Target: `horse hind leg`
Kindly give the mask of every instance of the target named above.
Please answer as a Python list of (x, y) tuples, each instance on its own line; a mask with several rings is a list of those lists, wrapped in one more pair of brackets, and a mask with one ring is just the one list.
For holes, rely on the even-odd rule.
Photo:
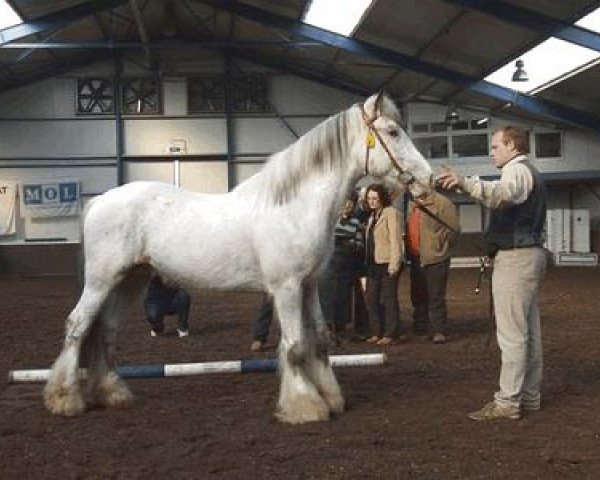
[(73, 311), (69, 314), (66, 325), (66, 332), (62, 350), (53, 365), (48, 380), (44, 389), (44, 398), (46, 407), (53, 413), (68, 416), (72, 416), (82, 413), (85, 409), (85, 401), (81, 392), (81, 376), (79, 370), (79, 363), (82, 344), (89, 332), (106, 298), (107, 291), (85, 286), (82, 295)]
[(130, 405), (133, 400), (133, 396), (125, 382), (117, 373), (116, 349), (117, 331), (122, 320), (128, 312), (129, 308), (142, 292), (147, 283), (147, 278), (139, 278), (130, 276), (123, 281), (110, 294), (97, 322), (98, 333), (93, 336), (94, 341), (86, 342), (83, 350), (88, 352), (88, 379), (87, 398), (90, 403), (107, 407), (125, 407)]
[(325, 401), (332, 413), (343, 413), (345, 406), (345, 402), (341, 390), (329, 361), (328, 352), (328, 344), (329, 342), (327, 326), (322, 313), (316, 284), (306, 287), (305, 301), (306, 315), (310, 328), (307, 334), (314, 335), (315, 355), (309, 357), (306, 369), (308, 375)]
[(302, 320), (302, 288), (295, 282), (274, 290), (274, 298), (281, 326), (281, 339), (279, 349), (280, 396), (278, 401), (276, 416), (281, 421), (294, 424), (325, 420), (329, 419), (329, 408), (306, 372), (306, 365), (310, 363), (310, 357), (315, 355), (315, 349), (312, 336), (306, 334)]
[(82, 362), (87, 368), (87, 379), (86, 400), (90, 405), (111, 406), (126, 406), (131, 403), (133, 397), (123, 380), (117, 375), (112, 357), (114, 358), (114, 347), (116, 340), (116, 325), (118, 321), (114, 313), (118, 303), (115, 298), (115, 294), (111, 293), (101, 313), (82, 349)]

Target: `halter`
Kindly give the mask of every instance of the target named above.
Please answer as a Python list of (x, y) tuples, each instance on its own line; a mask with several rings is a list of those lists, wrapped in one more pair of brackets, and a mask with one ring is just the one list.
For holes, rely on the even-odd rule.
[(402, 181), (405, 185), (409, 185), (417, 181), (413, 174), (404, 170), (396, 159), (392, 154), (381, 136), (381, 135), (373, 125), (375, 121), (379, 118), (377, 112), (382, 96), (380, 92), (375, 102), (374, 114), (372, 117), (368, 117), (364, 108), (364, 104), (359, 104), (362, 116), (368, 128), (366, 140), (365, 166), (364, 173), (366, 176), (369, 172), (369, 155), (370, 149), (374, 148), (377, 140), (379, 141), (394, 167), (398, 170), (400, 176), (405, 175), (409, 177), (406, 181)]

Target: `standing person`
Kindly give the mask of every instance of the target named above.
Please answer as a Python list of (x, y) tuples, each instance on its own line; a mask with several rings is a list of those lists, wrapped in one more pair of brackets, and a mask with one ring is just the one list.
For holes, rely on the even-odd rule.
[[(355, 338), (361, 342), (369, 338), (369, 328), (368, 319), (365, 301), (366, 299), (366, 268), (364, 254), (363, 254), (354, 285), (354, 326)], [(358, 219), (364, 239), (367, 225), (370, 214), (370, 210), (366, 201), (366, 193), (367, 187), (361, 187), (357, 193), (357, 203), (354, 216)]]
[(539, 410), (541, 405), (542, 359), (542, 342), (538, 296), (546, 265), (546, 257), (542, 247), (543, 231), (546, 214), (546, 189), (539, 173), (526, 158), (529, 151), (528, 134), (520, 128), (508, 126), (493, 132), (491, 147), (491, 158), (495, 166), (501, 170), (500, 181), (483, 181), (476, 177), (461, 177), (455, 171), (447, 169), (439, 175), (438, 182), (444, 188), (451, 189), (457, 187), (492, 209), (489, 224), (484, 235), (489, 245), (489, 253), (493, 261), (492, 289), (497, 328), (497, 336), (502, 358), (499, 388), (493, 399), (480, 410), (470, 413), (469, 418), (479, 421), (507, 418), (519, 420), (522, 410)]
[[(367, 339), (367, 342), (383, 346), (391, 344), (393, 340), (401, 335), (401, 323), (397, 289), (399, 277), (404, 260), (404, 245), (402, 239), (402, 223), (400, 213), (396, 208), (392, 207), (388, 193), (382, 184), (372, 184), (367, 189), (366, 198), (371, 214), (367, 225), (366, 236), (366, 304), (369, 317), (376, 324), (377, 334)], [(379, 307), (380, 295), (383, 295), (383, 313)]]
[(326, 267), (320, 276), (318, 285), (320, 301), (325, 319), (331, 331), (335, 333), (343, 331), (352, 318), (352, 293), (355, 282), (360, 277), (364, 256), (364, 241), (360, 221), (355, 215), (355, 210), (358, 196), (354, 191), (344, 204), (334, 231), (334, 250)]
[(410, 295), (413, 308), (413, 332), (417, 334), (431, 334), (433, 343), (440, 344), (446, 341), (445, 330), (447, 319), (446, 290), (450, 263), (450, 249), (457, 241), (460, 230), (458, 215), (455, 205), (442, 194), (433, 190), (412, 200), (408, 207), (406, 244), (407, 256), (410, 261)]
[(158, 275), (154, 275), (151, 280), (148, 287), (146, 298), (144, 302), (144, 308), (147, 319), (151, 327), (151, 336), (156, 336), (164, 331), (164, 322), (163, 320), (165, 315), (178, 315), (178, 325), (177, 329), (179, 337), (187, 337), (189, 333), (189, 329), (188, 320), (191, 302), (189, 294), (183, 289), (176, 286), (166, 285)]

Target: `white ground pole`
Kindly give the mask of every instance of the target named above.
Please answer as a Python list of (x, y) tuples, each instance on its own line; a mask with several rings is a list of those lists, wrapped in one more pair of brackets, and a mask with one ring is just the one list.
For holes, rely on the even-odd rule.
[[(272, 372), (277, 370), (277, 358), (257, 358), (244, 360), (211, 362), (168, 364), (124, 365), (117, 368), (118, 374), (123, 378), (156, 378), (180, 376), (188, 376), (215, 373), (249, 373)], [(333, 367), (357, 367), (383, 365), (387, 360), (386, 355), (382, 353), (374, 354), (340, 355), (331, 355), (329, 359)], [(8, 374), (8, 383), (44, 382), (49, 378), (50, 369), (27, 369), (25, 370), (11, 370)], [(86, 372), (82, 368), (81, 375), (85, 376)]]

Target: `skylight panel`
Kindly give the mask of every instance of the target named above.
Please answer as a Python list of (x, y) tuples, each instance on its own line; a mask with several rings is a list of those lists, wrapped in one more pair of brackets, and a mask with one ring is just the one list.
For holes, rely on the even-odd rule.
[[(583, 47), (557, 38), (551, 37), (517, 58), (513, 59), (505, 65), (488, 76), (483, 80), (524, 93), (535, 94), (570, 77), (600, 62), (600, 52)], [(600, 33), (600, 9), (597, 9), (576, 22), (575, 25)], [(524, 61), (524, 68), (530, 80), (522, 82), (515, 82), (511, 80), (516, 68), (515, 63), (518, 58)]]
[(353, 34), (365, 14), (374, 0), (312, 0), (309, 5), (303, 20), (306, 23), (347, 37)]
[(7, 2), (6, 0), (0, 0), (0, 30), (22, 23), (22, 19)]

